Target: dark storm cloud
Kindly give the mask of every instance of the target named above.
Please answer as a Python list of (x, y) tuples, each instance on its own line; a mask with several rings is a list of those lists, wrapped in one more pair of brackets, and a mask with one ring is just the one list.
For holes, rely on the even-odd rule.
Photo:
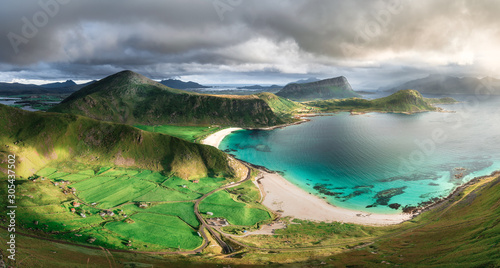
[(484, 52), (486, 39), (495, 48), (498, 44), (500, 24), (497, 18), (500, 8), (499, 1), (434, 1), (382, 0), (378, 1), (288, 0), (277, 1), (221, 0), (134, 1), (130, 0), (84, 1), (71, 0), (5, 1), (0, 13), (0, 71), (13, 75), (24, 69), (24, 75), (48, 79), (64, 76), (85, 79), (97, 75), (129, 68), (156, 78), (174, 75), (221, 74), (225, 72), (252, 73), (315, 74), (334, 75), (343, 71), (354, 76), (362, 69), (386, 75), (388, 71), (397, 72), (411, 65), (413, 70), (431, 70), (436, 66), (442, 66), (451, 71), (470, 65), (489, 64), (488, 57), (482, 60), (479, 49)]

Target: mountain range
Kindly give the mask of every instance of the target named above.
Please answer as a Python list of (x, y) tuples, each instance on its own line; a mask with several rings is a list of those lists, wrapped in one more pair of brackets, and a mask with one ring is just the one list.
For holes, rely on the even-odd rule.
[(163, 80), (159, 82), (159, 83), (171, 88), (180, 89), (191, 89), (206, 88), (210, 88), (210, 86), (204, 86), (198, 83), (190, 81), (189, 82), (185, 82), (180, 80), (174, 79), (166, 79), (168, 80)]
[[(216, 125), (248, 127), (264, 127), (277, 125), (289, 122), (293, 119), (289, 116), (284, 116), (285, 112), (280, 108), (269, 106), (276, 103), (291, 102), (286, 100), (276, 102), (275, 98), (264, 98), (260, 95), (248, 95), (244, 96), (200, 94), (171, 88), (131, 71), (122, 71), (85, 87), (74, 93), (48, 111), (52, 112), (71, 113), (81, 115), (100, 120), (131, 124), (141, 124), (150, 125), (167, 124), (190, 125)], [(273, 110), (279, 110), (280, 114), (274, 112)]]
[(383, 89), (382, 90), (393, 92), (404, 89), (412, 89), (417, 90), (423, 94), (437, 94), (441, 95), (460, 94), (492, 94), (496, 95), (500, 94), (500, 80), (495, 78), (487, 77), (480, 79), (473, 77), (459, 77), (433, 74), (426, 77), (406, 82), (397, 86)]
[(73, 80), (68, 80), (64, 82), (51, 83), (40, 85), (29, 84), (15, 83), (10, 83), (0, 82), (0, 95), (10, 96), (11, 95), (39, 94), (68, 94), (76, 91), (86, 86), (91, 84), (96, 81), (91, 81), (87, 83), (81, 84), (76, 84)]

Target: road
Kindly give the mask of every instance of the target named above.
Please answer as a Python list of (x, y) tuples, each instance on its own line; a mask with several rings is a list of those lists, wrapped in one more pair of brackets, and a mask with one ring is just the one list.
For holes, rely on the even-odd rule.
[(207, 229), (212, 236), (222, 248), (224, 253), (228, 254), (234, 251), (232, 247), (222, 240), (221, 234), (220, 234), (206, 223), (205, 219), (202, 216), (199, 211), (199, 203), (212, 194), (221, 190), (237, 186), (246, 181), (251, 179), (251, 169), (246, 164), (245, 166), (247, 169), (247, 174), (245, 178), (235, 183), (226, 185), (212, 191), (206, 194), (200, 198), (196, 200), (194, 207), (194, 211), (197, 217), (201, 224), (199, 231), (204, 239), (204, 243), (198, 250), (202, 251), (208, 244), (208, 240), (203, 229)]

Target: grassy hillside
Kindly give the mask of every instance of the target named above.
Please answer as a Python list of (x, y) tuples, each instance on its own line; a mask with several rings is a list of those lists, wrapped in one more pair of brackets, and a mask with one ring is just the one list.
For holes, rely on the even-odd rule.
[(410, 267), (500, 267), (500, 218), (500, 177), (494, 177), (488, 181), (472, 186), (463, 193), (441, 206), (424, 214), (412, 221), (417, 226), (399, 234), (385, 238), (363, 250), (355, 251), (335, 256), (336, 264), (365, 266), (369, 266), (383, 262)]
[(277, 115), (284, 116), (290, 115), (301, 109), (305, 107), (303, 104), (289, 100), (290, 99), (283, 98), (271, 93), (265, 92), (263, 93), (256, 94), (257, 97), (263, 100), (269, 105), (273, 112), (277, 114)]
[(266, 102), (254, 95), (246, 96), (231, 96), (199, 94), (170, 88), (131, 71), (123, 71), (108, 77), (81, 89), (70, 96), (58, 105), (50, 109), (51, 112), (73, 113), (101, 120), (130, 124), (155, 125), (226, 125), (248, 127), (270, 126), (284, 123), (283, 119), (276, 115)]
[(356, 98), (344, 99), (340, 100), (336, 99), (319, 101), (308, 102), (307, 104), (311, 106), (320, 108), (323, 112), (349, 111), (356, 112), (371, 112), (375, 111), (384, 112), (411, 113), (427, 111), (437, 111), (441, 109), (434, 106), (432, 104), (445, 103), (452, 103), (456, 102), (453, 98), (433, 99), (424, 98), (417, 90), (401, 90), (391, 95), (380, 99), (369, 100)]
[(68, 114), (45, 113), (25, 111), (0, 104), (0, 134), (1, 154), (16, 153), (19, 158), (17, 173), (22, 176), (28, 176), (51, 162), (76, 161), (93, 165), (132, 166), (157, 171), (164, 171), (174, 173), (183, 178), (204, 177), (208, 175), (215, 176), (234, 176), (234, 170), (230, 165), (225, 154), (210, 146), (191, 143), (181, 139), (165, 135), (143, 131), (127, 125), (103, 122), (80, 116)]

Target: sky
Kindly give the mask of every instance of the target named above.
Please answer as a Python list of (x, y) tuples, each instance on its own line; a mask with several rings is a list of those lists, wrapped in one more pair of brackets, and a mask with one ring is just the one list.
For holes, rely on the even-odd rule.
[(99, 79), (126, 69), (140, 73), (153, 79), (177, 78), (207, 84), (282, 84), (309, 77), (328, 78), (344, 75), (355, 89), (374, 89), (437, 73), (446, 75), (483, 77), (488, 76), (500, 78), (500, 32), (500, 1), (421, 0), (417, 1), (403, 0), (272, 0), (105, 0), (26, 0), (22, 1), (0, 0), (0, 81), (42, 83), (48, 81), (63, 81), (69, 79), (80, 81)]

